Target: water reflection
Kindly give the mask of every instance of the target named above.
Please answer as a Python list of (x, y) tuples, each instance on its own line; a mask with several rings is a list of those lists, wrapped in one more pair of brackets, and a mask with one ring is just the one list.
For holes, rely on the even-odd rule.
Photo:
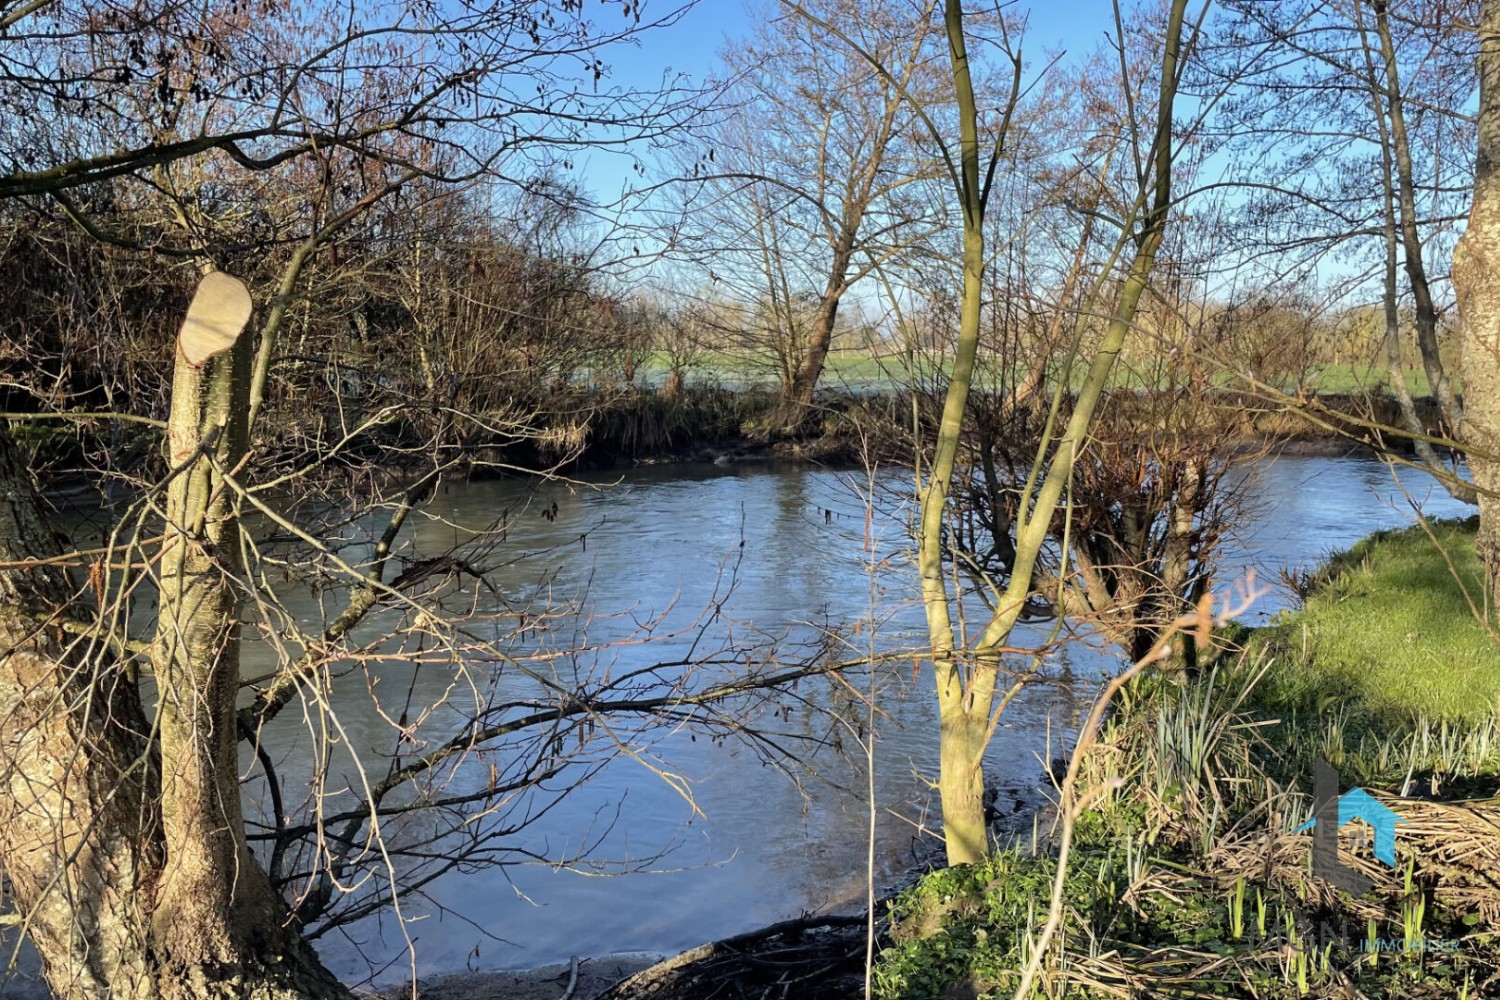
[[(864, 768), (839, 751), (855, 749), (865, 711), (852, 693), (827, 680), (806, 681), (797, 695), (838, 711), (848, 724), (796, 709), (780, 725), (808, 738), (784, 774), (736, 744), (675, 733), (653, 747), (661, 767), (691, 779), (696, 808), (637, 760), (616, 760), (550, 812), (544, 824), (518, 835), (517, 845), (555, 857), (587, 841), (586, 831), (609, 830), (593, 849), (602, 858), (643, 862), (651, 874), (561, 871), (535, 865), (445, 877), (407, 907), (408, 917), (426, 909), (427, 919), (409, 924), (421, 971), (535, 965), (608, 950), (671, 951), (796, 913), (858, 898), (862, 882), (867, 817)], [(623, 483), (548, 484), (528, 499), (518, 483), (483, 483), (449, 490), (441, 516), (451, 525), (478, 525), (530, 501), (507, 545), (535, 555), (514, 559), (497, 579), (503, 593), (519, 595), (543, 582), (555, 599), (576, 598), (589, 643), (601, 644), (637, 633), (639, 623), (659, 619), (654, 632), (664, 636), (716, 606), (715, 636), (737, 642), (775, 642), (788, 662), (822, 649), (846, 658), (868, 647), (872, 586), (879, 616), (873, 641), (878, 649), (919, 645), (925, 632), (909, 567), (903, 511), (883, 509), (867, 519), (852, 476), (804, 469), (694, 467), (634, 471)], [(934, 701), (927, 678), (906, 661), (875, 672), (881, 710), (876, 773), (879, 878), (894, 881), (909, 867), (933, 806), (928, 780), (936, 774)], [(997, 779), (1028, 787), (1081, 710), (1092, 680), (1111, 665), (1100, 657), (1080, 692), (1060, 681), (1028, 691), (1012, 706), (988, 761)], [(357, 980), (371, 971), (359, 953), (378, 963), (404, 947), (399, 927), (387, 914), (319, 944), (335, 972)], [(381, 684), (434, 697), (445, 680), (438, 672), (389, 666)], [(616, 673), (668, 655), (686, 636), (647, 646), (627, 646), (606, 653)], [(275, 750), (291, 769), (306, 750), (293, 730)], [(365, 710), (352, 691), (343, 711), (351, 718)], [(863, 689), (872, 678), (855, 674), (849, 681)]]
[[(733, 747), (680, 740), (663, 747), (664, 758), (694, 779), (701, 818), (651, 775), (625, 761), (612, 765), (554, 818), (555, 825), (585, 821), (606, 803), (626, 802), (612, 843), (654, 848), (676, 842), (660, 873), (601, 878), (535, 868), (510, 870), (508, 885), (486, 875), (448, 879), (433, 897), (514, 943), (492, 943), (450, 917), (416, 929), (422, 970), (533, 965), (606, 950), (671, 951), (811, 909), (857, 899), (862, 881), (866, 814), (863, 769), (825, 750), (811, 760), (820, 773), (796, 784)], [(528, 581), (549, 573), (559, 592), (587, 584), (590, 607), (652, 613), (675, 600), (677, 613), (693, 614), (727, 577), (735, 582), (724, 612), (730, 629), (766, 631), (785, 641), (814, 643), (829, 625), (843, 630), (869, 617), (872, 585), (882, 612), (879, 642), (917, 645), (924, 629), (905, 552), (904, 511), (884, 509), (871, 522), (870, 550), (886, 561), (871, 575), (857, 474), (774, 468), (675, 467), (638, 470), (609, 490), (545, 488), (539, 501), (559, 504), (555, 522), (526, 522), (533, 550), (588, 532), (587, 559), (580, 551), (539, 566), (517, 563)], [(1363, 459), (1286, 458), (1251, 469), (1248, 486), (1256, 498), (1250, 521), (1228, 544), (1222, 578), (1232, 578), (1251, 565), (1266, 582), (1284, 565), (1305, 567), (1376, 528), (1409, 523), (1410, 514), (1386, 465)], [(880, 727), (876, 776), (882, 877), (893, 880), (909, 862), (921, 820), (934, 806), (926, 780), (935, 775), (935, 708), (925, 672), (914, 679), (909, 665), (882, 673), (882, 705), (891, 715)], [(1074, 648), (1059, 659), (1079, 682), (1054, 682), (1027, 690), (1010, 708), (987, 760), (995, 781), (1028, 786), (1085, 707), (1095, 679), (1114, 664), (1112, 655)], [(512, 500), (513, 484), (481, 484), (453, 492), (453, 519), (480, 518)], [(1468, 512), (1417, 473), (1401, 478), (1428, 513), (1448, 517)], [(324, 954), (346, 976), (362, 967), (345, 946), (329, 943)], [(1260, 621), (1285, 605), (1286, 595), (1273, 592), (1246, 616)]]
[[(1274, 583), (1281, 569), (1307, 569), (1375, 530), (1408, 526), (1416, 521), (1414, 506), (1429, 517), (1468, 517), (1475, 508), (1452, 499), (1432, 477), (1419, 471), (1366, 458), (1339, 459), (1290, 457), (1258, 464), (1247, 472), (1247, 486), (1251, 499), (1248, 521), (1227, 539), (1219, 578), (1227, 580), (1253, 566), (1263, 583)], [(1243, 617), (1252, 624), (1260, 624), (1288, 605), (1289, 595), (1275, 590)]]
[[(692, 782), (694, 804), (636, 759), (613, 760), (533, 826), (506, 843), (554, 859), (588, 846), (597, 857), (633, 862), (651, 871), (612, 876), (608, 867), (575, 872), (537, 864), (448, 873), (403, 903), (404, 927), (390, 912), (368, 919), (317, 942), (331, 969), (351, 982), (404, 976), (406, 935), (415, 943), (418, 973), (531, 966), (611, 951), (669, 952), (807, 911), (858, 902), (862, 890), (867, 816), (864, 767), (836, 750), (853, 748), (855, 734), (824, 717), (796, 710), (781, 725), (808, 737), (804, 761), (783, 774), (735, 744), (677, 733), (655, 735), (654, 760)], [(890, 489), (868, 520), (859, 491), (864, 475), (793, 468), (670, 467), (564, 484), (451, 484), (412, 531), (432, 550), (509, 514), (512, 523), (492, 581), (506, 602), (524, 603), (538, 596), (577, 611), (555, 622), (567, 641), (601, 643), (639, 635), (645, 622), (661, 637), (713, 610), (715, 638), (778, 642), (790, 658), (818, 648), (837, 650), (918, 646), (925, 631), (907, 551), (906, 510), (890, 502)], [(1265, 581), (1284, 565), (1306, 567), (1376, 528), (1407, 523), (1411, 517), (1387, 467), (1371, 460), (1286, 458), (1247, 470), (1254, 515), (1227, 544), (1222, 579), (1254, 566)], [(928, 675), (907, 661), (848, 678), (861, 691), (874, 683), (882, 711), (875, 769), (879, 879), (892, 882), (908, 867), (934, 803), (936, 709)], [(1116, 666), (1113, 654), (1079, 646), (1052, 659), (1047, 681), (1027, 688), (1009, 708), (986, 760), (993, 782), (1029, 788), (1080, 716), (1100, 676)], [(455, 698), (423, 724), (438, 734), (462, 721), (466, 694), (451, 671), (392, 659), (379, 664), (377, 694), (390, 713), (410, 689), (419, 704)], [(393, 726), (375, 710), (365, 679), (351, 674), (335, 690), (343, 736), (378, 772), (393, 743)], [(289, 789), (307, 788), (312, 743), (291, 709), (266, 734), (265, 745)], [(616, 672), (659, 659), (693, 640), (692, 633), (646, 645), (627, 645), (601, 654)], [(805, 684), (798, 695), (839, 709), (856, 730), (865, 710), (850, 692), (823, 679)], [(1402, 479), (1430, 515), (1467, 514), (1423, 476), (1408, 471)], [(299, 620), (317, 623), (338, 598), (324, 594), (292, 607)], [(390, 821), (386, 835), (412, 841), (430, 830), (421, 817)], [(1258, 622), (1285, 605), (1285, 595), (1273, 594), (1245, 616)], [(262, 672), (274, 661), (246, 643), (246, 674)], [(477, 787), (484, 777), (474, 769), (454, 776), (457, 787)], [(1017, 645), (1043, 641), (1043, 627), (1028, 626)], [(883, 485), (899, 489), (907, 474), (890, 473)]]

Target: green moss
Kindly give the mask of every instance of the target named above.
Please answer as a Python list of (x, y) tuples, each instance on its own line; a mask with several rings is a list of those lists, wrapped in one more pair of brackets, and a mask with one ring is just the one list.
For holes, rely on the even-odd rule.
[[(881, 953), (874, 971), (875, 997), (890, 998), (1008, 994), (1015, 988), (1025, 961), (1028, 945), (1045, 920), (1057, 867), (1052, 858), (1002, 850), (982, 864), (934, 871), (896, 899), (891, 908), (891, 938), (895, 944)], [(1122, 878), (1112, 868), (1109, 852), (1087, 849), (1076, 855), (1066, 881), (1066, 895), (1071, 906), (1068, 933), (1078, 933), (1097, 916), (1107, 920), (1117, 907)]]
[[(1131, 853), (1105, 841), (1086, 839), (1075, 848), (1065, 882), (1066, 917), (1053, 945), (1052, 968), (1090, 958), (1083, 975), (1040, 978), (1034, 997), (1100, 998), (1125, 994), (1129, 984), (1151, 981), (1155, 997), (1227, 995), (1256, 970), (1205, 961), (1205, 956), (1247, 957), (1281, 946), (1280, 941), (1254, 940), (1242, 924), (1236, 937), (1229, 896), (1210, 879), (1185, 875), (1180, 864), (1166, 858), (1152, 860), (1161, 866), (1149, 885), (1141, 881), (1143, 856), (1135, 854), (1136, 878), (1131, 877)], [(1010, 997), (1017, 986), (1034, 941), (1046, 919), (1056, 873), (1056, 859), (1012, 850), (998, 852), (983, 864), (933, 872), (899, 897), (891, 907), (891, 945), (880, 953), (873, 973), (874, 995), (881, 1000), (938, 997)], [(1261, 996), (1284, 996), (1273, 988)]]

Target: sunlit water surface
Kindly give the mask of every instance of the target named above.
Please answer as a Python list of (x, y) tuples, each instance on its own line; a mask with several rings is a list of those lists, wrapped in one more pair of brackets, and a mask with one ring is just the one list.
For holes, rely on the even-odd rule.
[[(445, 874), (402, 903), (404, 925), (388, 912), (326, 935), (317, 944), (326, 963), (345, 980), (389, 982), (417, 973), (528, 967), (609, 952), (668, 953), (809, 911), (853, 910), (863, 901), (869, 816), (865, 769), (827, 744), (838, 727), (798, 709), (790, 717), (825, 742), (798, 751), (811, 758), (798, 783), (734, 743), (667, 733), (652, 749), (656, 766), (691, 779), (691, 797), (629, 756), (613, 761), (513, 842), (542, 856), (559, 857), (594, 839), (593, 856), (635, 863), (582, 871), (531, 864)], [(577, 485), (494, 482), (450, 486), (437, 503), (444, 520), (419, 527), (437, 541), (455, 525), (481, 527), (506, 510), (520, 513), (499, 554), (512, 561), (493, 575), (501, 594), (532, 592), (545, 581), (554, 596), (575, 598), (591, 617), (591, 642), (629, 633), (629, 621), (665, 615), (658, 634), (692, 622), (717, 603), (722, 614), (705, 633), (707, 641), (755, 634), (780, 641), (790, 661), (831, 632), (858, 649), (868, 648), (873, 599), (877, 649), (919, 645), (924, 631), (915, 593), (899, 474), (879, 476), (872, 516), (866, 518), (866, 475), (791, 467), (675, 466), (643, 468)], [(1281, 568), (1305, 568), (1375, 529), (1411, 523), (1410, 496), (1432, 517), (1468, 514), (1422, 474), (1405, 472), (1399, 486), (1386, 466), (1374, 460), (1285, 457), (1244, 470), (1248, 508), (1240, 528), (1226, 543), (1220, 576), (1227, 584), (1253, 567), (1262, 583), (1274, 583)], [(881, 693), (875, 773), (877, 884), (896, 884), (919, 859), (929, 857), (936, 756), (936, 713), (930, 677), (907, 662), (876, 674)], [(1002, 813), (1034, 801), (1044, 764), (1061, 751), (1102, 676), (1119, 665), (1112, 653), (1082, 642), (1065, 646), (1042, 664), (1047, 681), (1027, 687), (1010, 705), (986, 759), (991, 784), (1016, 791), (998, 802)], [(291, 787), (307, 770), (310, 737), (291, 709), (265, 732), (265, 747)], [(387, 746), (391, 730), (362, 690), (350, 690), (338, 713), (352, 745)], [(436, 701), (453, 679), (445, 671), (387, 666), (381, 681)], [(609, 654), (617, 672), (680, 652), (684, 639), (623, 647)], [(1287, 595), (1273, 590), (1241, 617), (1256, 625), (1285, 606)], [(855, 704), (821, 680), (798, 691), (824, 706)], [(1017, 645), (1042, 642), (1048, 627), (1033, 625), (1014, 638)], [(264, 667), (248, 649), (246, 674)]]
[[(469, 920), (438, 914), (409, 925), (420, 972), (530, 966), (610, 951), (671, 952), (808, 911), (857, 906), (863, 894), (868, 824), (864, 770), (825, 750), (814, 759), (831, 785), (806, 779), (800, 787), (737, 747), (681, 737), (660, 748), (667, 763), (692, 778), (698, 817), (677, 791), (632, 760), (617, 761), (548, 818), (546, 834), (562, 842), (624, 802), (602, 857), (675, 846), (650, 872), (601, 877), (534, 866), (445, 878), (428, 892), (432, 900)], [(526, 519), (529, 548), (563, 547), (512, 567), (518, 588), (550, 570), (560, 591), (588, 589), (587, 605), (603, 615), (629, 608), (644, 615), (672, 605), (674, 617), (694, 618), (734, 571), (734, 589), (724, 610), (742, 631), (748, 625), (795, 640), (871, 618), (871, 551), (882, 564), (873, 575), (881, 644), (918, 645), (924, 632), (905, 529), (910, 512), (892, 501), (901, 477), (881, 477), (867, 547), (864, 474), (789, 468), (669, 467), (634, 469), (616, 486), (600, 491), (547, 486), (532, 501), (533, 510), (558, 502), (556, 520)], [(1375, 460), (1286, 457), (1247, 470), (1247, 518), (1225, 545), (1221, 577), (1228, 585), (1253, 567), (1262, 584), (1273, 584), (1282, 568), (1305, 568), (1377, 528), (1411, 523), (1411, 498), (1431, 517), (1469, 513), (1421, 474), (1405, 471), (1397, 482), (1388, 466)], [(921, 853), (913, 845), (935, 804), (924, 780), (936, 777), (935, 707), (927, 671), (914, 686), (907, 667), (884, 687), (875, 774), (878, 881), (895, 882)], [(1118, 661), (1081, 643), (1065, 648), (1045, 664), (1054, 681), (1027, 689), (1010, 705), (987, 759), (991, 783), (1028, 793), (1084, 710), (1099, 678)], [(386, 960), (405, 945), (389, 918), (353, 928), (350, 940), (326, 942), (322, 953), (340, 975), (368, 975), (367, 959)], [(454, 521), (478, 524), (520, 499), (516, 483), (469, 485), (450, 494)], [(1254, 624), (1287, 605), (1287, 594), (1272, 589), (1242, 617)], [(1029, 626), (1016, 644), (1045, 640), (1046, 626)], [(587, 532), (587, 555), (568, 542)]]

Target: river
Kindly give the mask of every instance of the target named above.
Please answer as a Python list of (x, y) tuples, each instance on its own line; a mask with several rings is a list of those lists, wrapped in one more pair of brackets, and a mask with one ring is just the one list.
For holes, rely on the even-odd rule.
[[(713, 740), (686, 730), (651, 732), (649, 750), (600, 763), (588, 781), (512, 836), (484, 845), (515, 864), (442, 874), (402, 903), (403, 922), (388, 912), (325, 935), (316, 942), (326, 963), (346, 981), (388, 983), (418, 973), (528, 967), (609, 952), (669, 953), (805, 912), (856, 909), (862, 904), (869, 815), (865, 768), (829, 746), (836, 735), (847, 751), (858, 735), (792, 703), (785, 728), (823, 741), (798, 745), (808, 764), (777, 770), (733, 739)], [(627, 641), (591, 658), (621, 672), (676, 655), (693, 640), (775, 643), (789, 662), (818, 645), (855, 650), (920, 644), (923, 632), (905, 526), (911, 513), (894, 500), (902, 473), (881, 473), (867, 518), (865, 473), (768, 466), (672, 465), (554, 483), (488, 482), (450, 485), (415, 531), (435, 541), (512, 511), (512, 526), (491, 560), (497, 594), (573, 601), (578, 622), (593, 622), (574, 644)], [(1409, 524), (1413, 516), (1388, 467), (1372, 459), (1283, 457), (1246, 470), (1247, 512), (1237, 533), (1226, 540), (1220, 580), (1235, 580), (1251, 567), (1265, 583), (1283, 567), (1305, 568), (1377, 528)], [(935, 710), (930, 677), (907, 662), (875, 671), (880, 711), (874, 774), (877, 883), (897, 883), (919, 856), (935, 804), (925, 780), (936, 776)], [(1002, 813), (1033, 802), (1045, 762), (1058, 754), (1102, 676), (1119, 665), (1112, 653), (1075, 642), (1045, 659), (1040, 682), (1029, 686), (1010, 704), (987, 758), (991, 782), (1012, 790), (997, 803)], [(292, 800), (310, 775), (310, 729), (294, 707), (267, 729), (263, 744)], [(371, 750), (391, 743), (392, 722), (374, 711), (367, 692), (337, 687), (342, 742)], [(383, 688), (412, 692), (413, 704), (439, 703), (455, 684), (451, 671), (392, 663), (378, 668)], [(1405, 471), (1401, 483), (1432, 517), (1468, 514), (1421, 473)], [(799, 687), (799, 696), (820, 707), (841, 706), (852, 724), (864, 715), (856, 698), (821, 679)], [(659, 638), (693, 624), (707, 607), (719, 612), (704, 630), (641, 642), (640, 621), (655, 620)], [(1287, 595), (1272, 591), (1241, 617), (1257, 625), (1287, 605)], [(561, 868), (543, 863), (587, 847), (591, 858), (629, 862)], [(1048, 625), (1024, 627), (1018, 645), (1044, 641)], [(246, 675), (267, 667), (247, 642)], [(438, 713), (423, 723), (435, 732), (448, 721)], [(417, 836), (393, 822), (387, 837)], [(317, 598), (308, 594), (303, 613), (318, 614)], [(851, 682), (864, 689), (873, 679), (861, 672)], [(328, 782), (357, 784), (347, 773)]]

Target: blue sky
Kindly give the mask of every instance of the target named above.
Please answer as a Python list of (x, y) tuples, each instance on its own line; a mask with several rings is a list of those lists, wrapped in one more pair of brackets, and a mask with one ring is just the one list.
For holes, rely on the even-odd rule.
[[(774, 0), (700, 0), (673, 25), (643, 34), (638, 46), (619, 46), (604, 58), (610, 69), (609, 79), (620, 87), (648, 89), (658, 86), (665, 75), (680, 73), (698, 85), (720, 72), (720, 52), (734, 40), (748, 34), (753, 17), (764, 16), (778, 6)], [(1019, 3), (1015, 9), (1030, 12), (1022, 46), (1029, 62), (1042, 59), (1062, 48), (1074, 55), (1094, 48), (1112, 22), (1112, 5), (1106, 0), (1044, 0), (1035, 4)], [(624, 187), (639, 180), (631, 171), (631, 159), (619, 154), (594, 152), (574, 158), (576, 176), (594, 197), (604, 202), (612, 201)], [(662, 17), (681, 6), (681, 0), (647, 0), (643, 21)], [(618, 10), (608, 8), (593, 15), (601, 27), (610, 27), (610, 17), (618, 17)], [(651, 152), (642, 150), (641, 159), (647, 159)]]
[[(612, 59), (618, 80), (642, 85), (657, 79), (666, 68), (688, 73), (699, 81), (717, 69), (719, 53), (727, 39), (743, 36), (748, 30), (753, 9), (757, 17), (775, 6), (774, 0), (701, 0), (674, 25), (648, 35), (636, 51), (622, 51)], [(1029, 11), (1024, 49), (1039, 56), (1045, 50), (1090, 48), (1103, 34), (1103, 29), (1112, 24), (1112, 6), (1104, 0), (1056, 0), (1034, 4), (1019, 3), (1017, 10)], [(646, 17), (660, 16), (678, 5), (672, 0), (657, 0), (646, 5)]]

